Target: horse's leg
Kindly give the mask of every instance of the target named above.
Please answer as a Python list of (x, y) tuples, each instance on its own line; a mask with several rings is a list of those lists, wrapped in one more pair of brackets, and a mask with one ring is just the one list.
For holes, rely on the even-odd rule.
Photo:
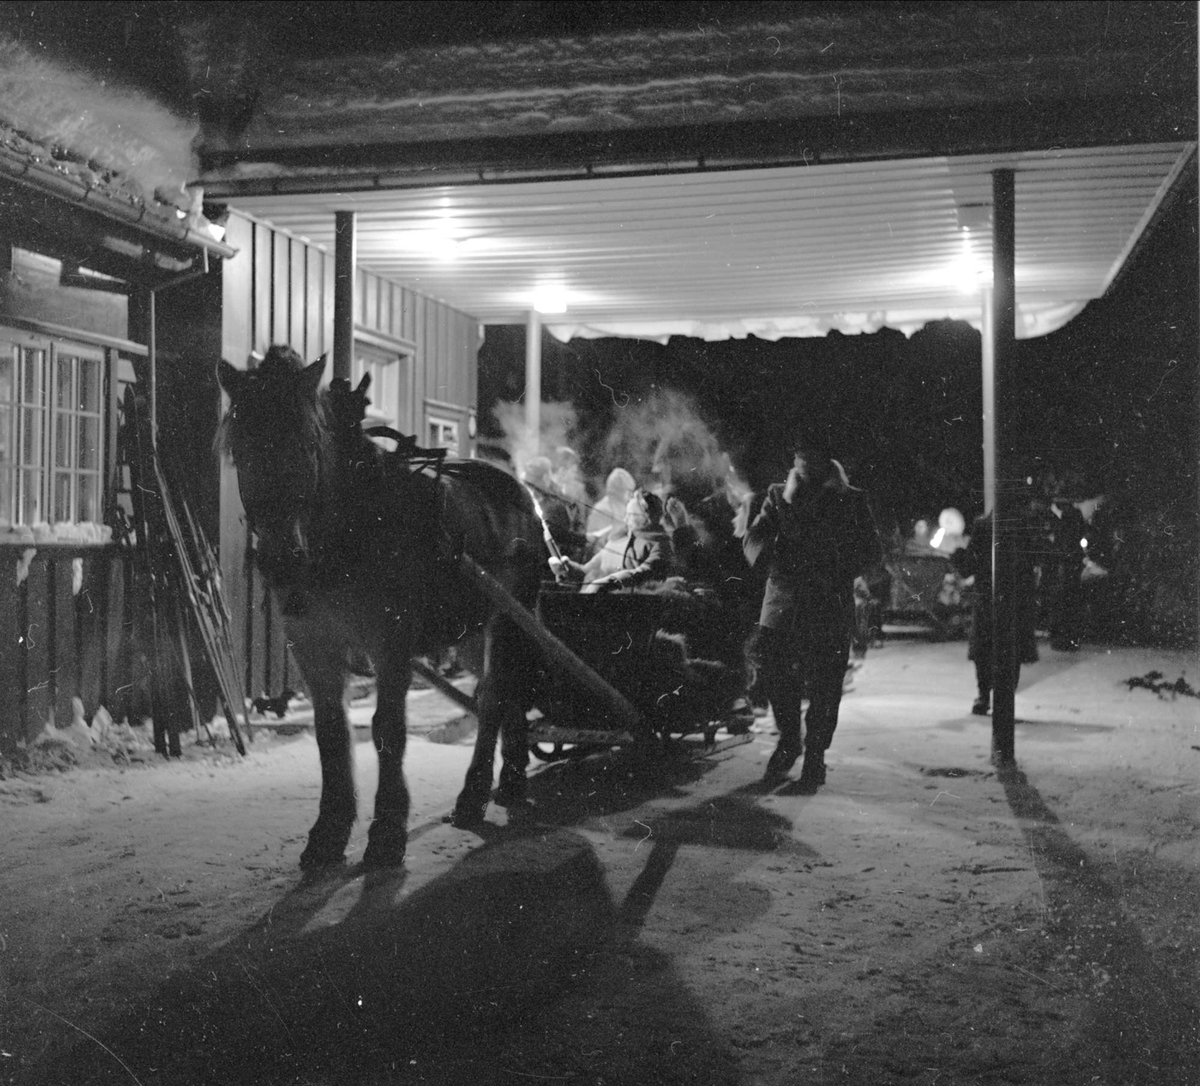
[(492, 788), (496, 745), (499, 732), (499, 717), (497, 712), (496, 679), (491, 666), (491, 650), (490, 645), (485, 650), (483, 667), (475, 693), (478, 718), (478, 728), (472, 757), (462, 789), (456, 801), (451, 823), (458, 827), (467, 828), (483, 821)]
[(368, 831), (368, 841), (363, 863), (372, 867), (396, 866), (403, 862), (406, 848), (410, 798), (403, 770), (403, 760), (406, 744), (406, 699), (412, 672), (408, 656), (397, 652), (377, 663), (377, 705), (372, 724), (372, 735), (378, 758), (379, 776), (373, 819)]
[(345, 681), (342, 653), (315, 629), (311, 618), (288, 620), (288, 637), (312, 697), (317, 744), (321, 763), (322, 785), (318, 818), (309, 833), (308, 843), (300, 858), (301, 867), (309, 868), (342, 862), (357, 810), (352, 746), (345, 701)]
[(453, 820), (455, 825), (465, 827), (482, 822), (491, 794), (497, 738), (501, 741), (503, 761), (497, 802), (504, 806), (511, 806), (524, 802), (528, 759), (526, 708), (524, 696), (527, 662), (524, 641), (516, 626), (507, 619), (498, 616), (490, 623), (486, 633), (483, 672), (476, 691), (479, 725), (474, 751), (463, 788), (457, 800)]
[(499, 778), (499, 785), (495, 798), (499, 805), (511, 808), (523, 805), (526, 799), (529, 756), (527, 711), (530, 707), (530, 693), (534, 664), (532, 647), (524, 634), (508, 619), (498, 617), (494, 634), (496, 645), (493, 658), (498, 669), (497, 693), (502, 763)]

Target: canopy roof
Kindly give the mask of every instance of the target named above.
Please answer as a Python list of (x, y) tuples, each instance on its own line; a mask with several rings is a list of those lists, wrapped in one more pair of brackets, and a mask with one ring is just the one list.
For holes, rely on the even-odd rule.
[(358, 265), (445, 301), (487, 323), (521, 323), (546, 287), (565, 292), (567, 310), (543, 319), (557, 337), (615, 335), (661, 338), (675, 334), (708, 338), (806, 336), (895, 328), (910, 334), (930, 320), (949, 318), (979, 323), (980, 289), (990, 281), (991, 170), (1007, 166), (1016, 170), (1016, 286), (1019, 338), (1051, 333), (1107, 290), (1196, 149), (1193, 142), (1027, 152), (525, 182), (238, 196), (232, 205), (332, 248), (336, 210), (357, 211)]

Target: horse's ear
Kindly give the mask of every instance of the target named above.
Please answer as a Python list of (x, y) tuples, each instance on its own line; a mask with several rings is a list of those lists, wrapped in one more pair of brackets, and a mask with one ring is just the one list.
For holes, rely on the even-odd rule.
[(220, 386), (233, 398), (237, 398), (244, 386), (246, 375), (224, 359), (218, 361), (217, 374)]
[(359, 384), (355, 390), (356, 393), (361, 394), (365, 396), (369, 388), (371, 381), (371, 374), (368, 372), (363, 374)]
[(319, 359), (304, 368), (302, 375), (304, 387), (314, 398), (325, 372), (327, 355), (322, 354)]

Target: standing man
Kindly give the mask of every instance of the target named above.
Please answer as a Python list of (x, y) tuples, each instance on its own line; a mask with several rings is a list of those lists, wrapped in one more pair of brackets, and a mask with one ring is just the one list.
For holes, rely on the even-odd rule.
[[(970, 712), (981, 716), (990, 714), (993, 685), (993, 600), (992, 541), (994, 529), (994, 511), (990, 510), (975, 519), (966, 547), (955, 552), (952, 560), (959, 573), (974, 590), (967, 655), (974, 665), (978, 693)], [(1021, 664), (1035, 663), (1039, 659), (1036, 638), (1037, 587), (1035, 562), (1044, 549), (1044, 522), (1033, 496), (1027, 493), (1019, 505), (1015, 497), (1010, 531), (1015, 563), (1012, 606), (1015, 641), (1012, 663), (1011, 685), (1014, 692), (1019, 685)]]
[[(815, 435), (800, 433), (792, 441), (793, 465), (784, 483), (770, 485), (760, 510), (749, 526), (742, 546), (749, 563), (768, 562), (768, 575), (759, 620), (758, 653), (761, 679), (780, 733), (763, 779), (773, 784), (783, 780), (797, 759), (805, 754), (799, 783), (811, 789), (826, 783), (825, 753), (835, 732), (854, 623), (854, 579), (881, 562), (882, 555), (864, 492), (851, 485), (841, 464), (833, 459), (827, 444)], [(802, 697), (810, 699), (802, 738)]]
[(1056, 494), (1052, 498), (1047, 519), (1049, 527), (1048, 553), (1043, 572), (1048, 608), (1050, 643), (1052, 648), (1059, 651), (1073, 652), (1080, 648), (1083, 622), (1083, 601), (1082, 578), (1085, 554), (1083, 546), (1086, 534), (1085, 520), (1077, 506)]

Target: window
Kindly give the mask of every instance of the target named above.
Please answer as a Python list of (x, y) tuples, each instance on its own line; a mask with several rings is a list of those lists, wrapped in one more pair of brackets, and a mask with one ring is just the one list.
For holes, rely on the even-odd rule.
[(368, 373), (372, 376), (368, 394), (371, 403), (368, 409), (367, 422), (371, 425), (387, 425), (402, 431), (411, 425), (411, 392), (409, 388), (409, 360), (406, 354), (358, 339), (355, 345), (352, 385), (356, 386), (363, 375)]
[(450, 456), (457, 457), (459, 452), (458, 423), (450, 420), (434, 417), (430, 417), (428, 421), (428, 445), (432, 448), (446, 448)]
[(105, 359), (103, 351), (35, 336), (0, 332), (0, 525), (31, 525), (41, 522), (100, 522), (103, 518), (102, 506), (104, 451)]

